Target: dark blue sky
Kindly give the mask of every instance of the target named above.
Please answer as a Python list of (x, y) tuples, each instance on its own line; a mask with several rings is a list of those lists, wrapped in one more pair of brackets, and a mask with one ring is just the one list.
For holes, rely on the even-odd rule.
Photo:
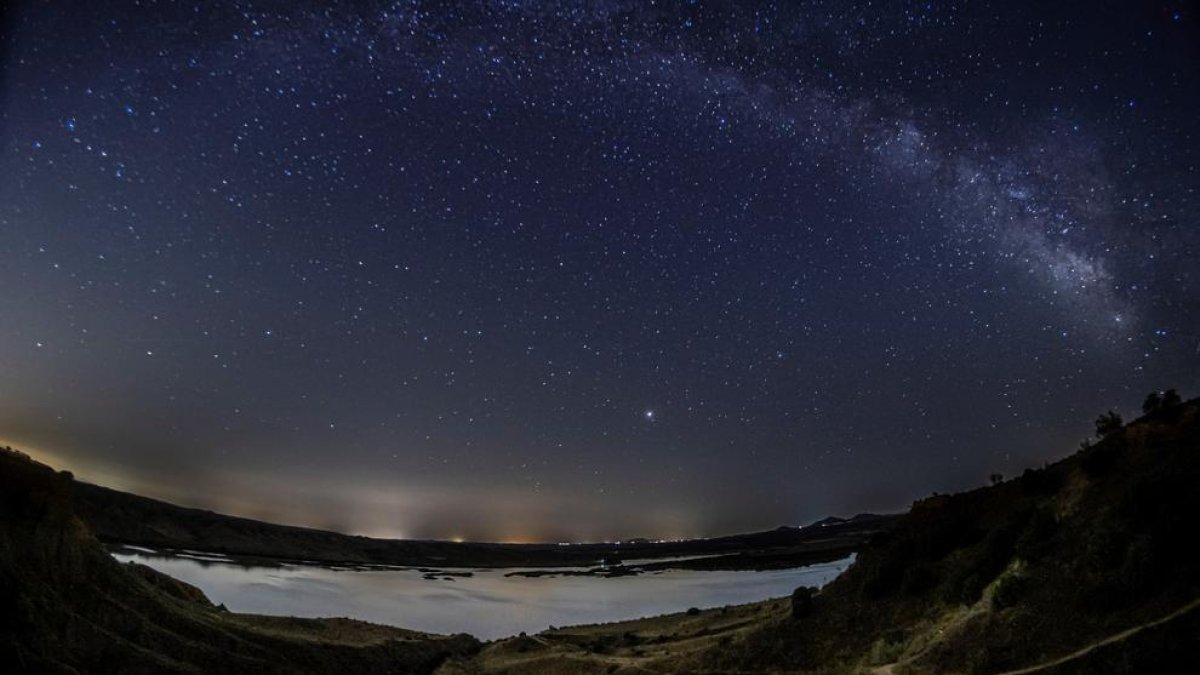
[(1132, 414), (1147, 390), (1173, 386), (1194, 394), (1200, 384), (1200, 175), (1200, 18), (1187, 3), (620, 3), (199, 3), (17, 3), (6, 11), (0, 105), (0, 439), (95, 480), (182, 502), (272, 519), (376, 534), (516, 540), (705, 535), (807, 522), (828, 514), (899, 509), (928, 492), (963, 489), (1067, 453), (1109, 406)]

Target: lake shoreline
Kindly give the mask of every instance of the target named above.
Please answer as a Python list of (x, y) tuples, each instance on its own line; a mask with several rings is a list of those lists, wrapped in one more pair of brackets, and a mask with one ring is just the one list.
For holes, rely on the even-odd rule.
[(613, 623), (679, 613), (694, 608), (705, 610), (762, 602), (789, 595), (799, 585), (822, 587), (849, 567), (855, 556), (797, 567), (757, 571), (719, 569), (720, 557), (654, 562), (638, 561), (643, 567), (619, 570), (598, 568), (454, 569), (449, 568), (309, 565), (275, 561), (260, 566), (253, 561), (193, 550), (174, 552), (144, 548), (109, 547), (110, 555), (120, 563), (144, 566), (198, 589), (215, 603), (239, 614), (312, 618), (336, 616), (434, 634), (466, 633), (487, 641), (546, 631), (549, 626), (576, 626)]
[(790, 564), (782, 557), (794, 557), (799, 564), (840, 551), (843, 556), (863, 548), (873, 537), (892, 528), (898, 515), (860, 514), (851, 518), (827, 518), (807, 526), (784, 526), (771, 530), (706, 538), (664, 541), (634, 539), (616, 542), (522, 544), (428, 540), (381, 539), (261, 521), (182, 506), (73, 480), (69, 486), (74, 508), (100, 541), (108, 545), (138, 546), (163, 550), (201, 551), (264, 563), (273, 561), (346, 566), (367, 565), (453, 569), (577, 567), (590, 568), (638, 560), (745, 554), (746, 558), (727, 558), (726, 567), (747, 568), (764, 565), (764, 555), (779, 558), (770, 564), (776, 569)]
[(148, 547), (121, 543), (104, 543), (109, 553), (183, 558), (250, 568), (258, 567), (269, 568), (288, 566), (299, 566), (352, 571), (398, 571), (417, 570), (427, 575), (442, 577), (468, 577), (476, 571), (515, 569), (505, 575), (533, 578), (561, 576), (580, 576), (611, 578), (675, 570), (740, 571), (751, 572), (799, 568), (842, 559), (854, 553), (854, 548), (842, 546), (814, 549), (805, 547), (780, 551), (751, 551), (725, 555), (717, 554), (631, 560), (626, 563), (590, 565), (557, 565), (531, 568), (508, 566), (432, 566), (402, 565), (293, 559), (264, 556), (233, 555), (209, 550)]

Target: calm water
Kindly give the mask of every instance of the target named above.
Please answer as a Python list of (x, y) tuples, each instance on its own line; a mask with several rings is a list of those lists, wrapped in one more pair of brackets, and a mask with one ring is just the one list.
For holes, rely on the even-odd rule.
[(201, 588), (211, 600), (237, 612), (314, 617), (344, 616), (434, 633), (467, 632), (485, 640), (525, 632), (533, 633), (549, 627), (614, 621), (678, 611), (751, 602), (790, 594), (798, 585), (821, 586), (840, 574), (853, 559), (795, 569), (760, 572), (671, 571), (620, 578), (572, 577), (505, 577), (506, 570), (472, 570), (473, 577), (428, 581), (417, 569), (343, 570), (294, 565), (278, 567), (243, 567), (212, 555), (166, 556), (149, 551), (124, 549), (113, 556), (122, 562), (134, 560)]

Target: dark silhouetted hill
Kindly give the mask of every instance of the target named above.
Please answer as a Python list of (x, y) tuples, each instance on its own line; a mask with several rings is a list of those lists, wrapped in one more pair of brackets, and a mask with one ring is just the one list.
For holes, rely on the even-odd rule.
[(846, 573), (807, 601), (799, 617), (768, 622), (686, 666), (696, 671), (770, 672), (995, 673), (1030, 668), (1039, 673), (1192, 673), (1200, 650), (1200, 552), (1197, 523), (1200, 513), (1200, 404), (1195, 401), (1160, 410), (1107, 434), (1102, 440), (1061, 461), (986, 488), (919, 501), (891, 530), (876, 537)]
[(92, 535), (71, 508), (70, 478), (6, 449), (0, 452), (0, 673), (430, 673), (451, 655), (467, 656), (477, 650), (479, 642), (468, 636), (440, 637), (344, 619), (298, 619), (232, 614), (212, 605), (199, 590), (142, 566), (116, 562)]

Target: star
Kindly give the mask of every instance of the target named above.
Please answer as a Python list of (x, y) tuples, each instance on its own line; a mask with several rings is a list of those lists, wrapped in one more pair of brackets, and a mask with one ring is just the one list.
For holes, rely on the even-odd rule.
[[(1114, 392), (1186, 387), (1179, 373), (1200, 372), (1196, 275), (1200, 72), (1185, 59), (1197, 28), (1190, 13), (1115, 2), (1084, 23), (1066, 3), (1014, 3), (999, 25), (983, 3), (819, 3), (590, 3), (582, 13), (570, 3), (429, 3), (377, 13), (346, 2), (326, 14), (305, 3), (264, 0), (196, 22), (194, 3), (157, 6), (154, 30), (126, 30), (143, 18), (123, 3), (98, 3), (84, 23), (59, 3), (23, 2), (21, 37), (6, 54), (0, 97), (14, 111), (0, 127), (0, 303), (8, 332), (0, 334), (0, 402), (19, 405), (28, 434), (79, 460), (132, 474), (149, 471), (138, 448), (170, 447), (159, 481), (186, 495), (204, 492), (212, 456), (237, 485), (273, 465), (311, 476), (314, 488), (345, 496), (347, 528), (385, 511), (375, 494), (439, 494), (437, 505), (492, 528), (554, 509), (575, 535), (641, 533), (650, 497), (589, 504), (599, 489), (653, 495), (654, 511), (684, 514), (697, 533), (731, 532), (846, 511), (902, 508), (933, 488), (972, 487), (979, 477), (1050, 459), (1048, 437), (1067, 438), (1116, 402)], [(442, 514), (404, 509), (406, 533), (448, 538)], [(960, 450), (998, 427), (1009, 458)], [(219, 503), (287, 502), (280, 490), (212, 496)], [(231, 400), (262, 410), (224, 431), (218, 421)], [(702, 486), (727, 477), (731, 503), (714, 504)], [(753, 451), (757, 462), (732, 477), (719, 470)], [(47, 410), (97, 423), (64, 430)], [(533, 471), (541, 483), (538, 510), (525, 501)], [(300, 521), (314, 510), (279, 506), (280, 518)], [(483, 475), (496, 493), (476, 494)]]

